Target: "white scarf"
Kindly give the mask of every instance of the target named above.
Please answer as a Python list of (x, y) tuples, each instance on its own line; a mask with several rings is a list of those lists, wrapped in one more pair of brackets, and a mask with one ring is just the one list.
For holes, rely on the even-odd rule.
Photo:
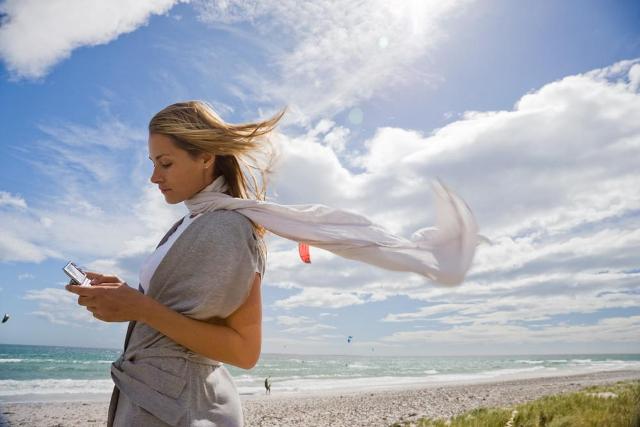
[(235, 210), (275, 234), (290, 240), (327, 250), (342, 257), (360, 261), (390, 270), (412, 272), (422, 275), (440, 284), (455, 285), (462, 283), (473, 259), (477, 243), (487, 239), (477, 234), (478, 226), (468, 205), (439, 181), (432, 182), (432, 189), (435, 196), (436, 226), (417, 230), (410, 240), (393, 234), (359, 214), (318, 204), (294, 205), (282, 205), (266, 201), (236, 198), (224, 193), (228, 189), (224, 176), (220, 176), (185, 203), (190, 212), (196, 214), (222, 209)]

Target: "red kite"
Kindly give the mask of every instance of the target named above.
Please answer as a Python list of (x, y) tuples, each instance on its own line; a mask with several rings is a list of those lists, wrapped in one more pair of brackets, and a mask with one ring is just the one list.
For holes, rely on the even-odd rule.
[(308, 245), (303, 243), (299, 243), (299, 253), (301, 260), (305, 263), (311, 263), (309, 247)]

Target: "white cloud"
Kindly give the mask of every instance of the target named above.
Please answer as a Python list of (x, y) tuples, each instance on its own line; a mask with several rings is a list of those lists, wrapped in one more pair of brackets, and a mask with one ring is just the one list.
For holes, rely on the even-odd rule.
[(19, 157), (36, 171), (50, 179), (51, 185), (40, 187), (27, 212), (0, 211), (0, 219), (7, 227), (0, 237), (0, 260), (9, 261), (39, 262), (49, 258), (64, 260), (71, 258), (92, 269), (120, 275), (123, 279), (132, 281), (139, 267), (140, 257), (151, 251), (172, 223), (185, 212), (182, 205), (169, 206), (149, 181), (145, 171), (148, 164), (145, 132), (131, 127), (115, 117), (103, 117), (95, 127), (66, 123), (55, 125), (42, 123), (38, 126), (45, 136), (30, 146), (14, 147)]
[(494, 348), (499, 348), (500, 344), (523, 343), (550, 343), (554, 342), (571, 343), (612, 342), (627, 342), (636, 343), (640, 337), (637, 331), (640, 330), (640, 316), (631, 316), (629, 317), (611, 317), (599, 320), (594, 324), (578, 324), (574, 325), (560, 324), (552, 325), (537, 329), (511, 324), (476, 324), (468, 326), (457, 326), (451, 329), (437, 330), (425, 330), (406, 332), (397, 332), (387, 337), (381, 338), (381, 341), (412, 344), (428, 342), (432, 345), (446, 343), (454, 344), (461, 343), (466, 345), (491, 343)]
[(38, 306), (36, 310), (29, 313), (31, 315), (43, 318), (53, 324), (77, 327), (92, 327), (104, 325), (97, 321), (89, 311), (84, 307), (77, 305), (77, 296), (67, 291), (63, 287), (59, 288), (47, 288), (36, 290), (30, 290), (25, 293), (23, 299), (37, 302)]
[(291, 116), (301, 115), (296, 119), (303, 121), (326, 114), (330, 116), (372, 96), (379, 89), (396, 84), (429, 83), (436, 79), (411, 66), (437, 46), (446, 35), (444, 30), (449, 16), (462, 10), (469, 1), (453, 1), (427, 2), (420, 0), (381, 0), (348, 2), (331, 0), (309, 2), (283, 1), (257, 1), (233, 0), (222, 2), (207, 0), (193, 2), (202, 21), (233, 31), (238, 29), (227, 24), (247, 22), (255, 27), (260, 36), (254, 38), (267, 57), (266, 64), (272, 64), (271, 75), (265, 75), (265, 69), (255, 70), (245, 68), (238, 78), (241, 85), (254, 92), (254, 97), (276, 104), (283, 103), (291, 105)]
[[(285, 327), (278, 332), (289, 334), (306, 334), (307, 336), (311, 335), (320, 334), (328, 330), (336, 329), (334, 326), (318, 323), (314, 320), (305, 316), (293, 316), (281, 315), (276, 317), (277, 325)], [(328, 338), (326, 337), (317, 337), (320, 338)]]
[(304, 325), (293, 327), (288, 328), (281, 330), (282, 333), (303, 334), (307, 334), (307, 336), (311, 336), (322, 333), (328, 330), (337, 329), (333, 326), (322, 324), (314, 324), (312, 325)]
[(338, 154), (339, 154), (344, 152), (347, 144), (347, 140), (350, 134), (350, 129), (343, 127), (335, 127), (323, 137), (323, 142), (333, 149), (332, 150)]
[(629, 86), (632, 91), (636, 91), (640, 90), (640, 64), (634, 64), (629, 70)]
[[(466, 284), (458, 288), (437, 288), (416, 276), (385, 272), (342, 259), (312, 248), (312, 265), (301, 264), (294, 246), (281, 245), (273, 256), (280, 264), (270, 265), (269, 278), (273, 284), (287, 283), (287, 287), (301, 289), (300, 293), (277, 302), (280, 307), (320, 306), (335, 307), (383, 300), (394, 295), (404, 295), (416, 300), (432, 301), (438, 297), (443, 305), (467, 304), (463, 295), (475, 295), (483, 305), (490, 296), (502, 300), (513, 294), (527, 309), (512, 303), (503, 319), (551, 315), (565, 313), (593, 313), (604, 308), (628, 307), (635, 297), (623, 297), (637, 287), (637, 279), (621, 272), (637, 268), (636, 254), (640, 251), (640, 193), (640, 180), (635, 159), (640, 158), (640, 121), (640, 96), (632, 83), (640, 61), (634, 60), (553, 82), (523, 96), (512, 111), (467, 112), (459, 119), (427, 136), (416, 130), (381, 128), (365, 144), (366, 149), (355, 162), (362, 172), (348, 170), (345, 158), (323, 144), (321, 137), (333, 125), (325, 120), (300, 138), (282, 138), (282, 161), (273, 181), (280, 203), (317, 202), (360, 211), (393, 231), (406, 235), (433, 222), (427, 179), (439, 176), (467, 200), (478, 218), (482, 232), (494, 240), (494, 246), (481, 246)], [(538, 298), (541, 291), (552, 292), (562, 304), (543, 303), (535, 304), (526, 297)], [(617, 292), (619, 297), (598, 297), (597, 289)], [(389, 315), (388, 320), (409, 320), (414, 314)], [(576, 293), (576, 288), (588, 287), (590, 294)], [(478, 313), (459, 318), (470, 322)], [(609, 277), (595, 274), (610, 269)]]
[(640, 273), (571, 272), (559, 273), (540, 273), (517, 279), (497, 279), (496, 283), (489, 286), (473, 283), (452, 292), (417, 296), (422, 300), (432, 303), (414, 312), (389, 314), (382, 320), (392, 322), (431, 321), (446, 324), (469, 323), (508, 323), (514, 321), (529, 322), (567, 314), (585, 314), (594, 313), (607, 308), (634, 308), (640, 305), (640, 295), (636, 292)]
[(24, 299), (29, 300), (36, 300), (45, 303), (53, 305), (63, 305), (72, 302), (76, 298), (73, 294), (69, 292), (64, 289), (48, 288), (38, 290), (30, 290), (25, 293)]
[[(79, 180), (86, 181), (87, 175), (99, 183), (104, 184), (115, 181), (117, 177), (126, 174), (127, 170), (124, 162), (113, 162), (113, 155), (131, 149), (137, 144), (141, 145), (146, 139), (146, 132), (132, 128), (116, 118), (107, 117), (103, 120), (99, 120), (95, 127), (66, 123), (53, 125), (49, 124), (39, 124), (39, 129), (46, 135), (46, 139), (41, 140), (38, 145), (41, 152), (45, 152), (47, 156), (46, 161), (31, 161), (34, 165), (47, 174), (63, 174), (67, 181), (67, 185), (72, 185)], [(82, 199), (74, 199), (73, 205), (82, 204), (82, 209), (91, 210), (96, 208)]]
[(283, 326), (293, 326), (298, 324), (311, 322), (312, 320), (305, 316), (291, 316), (281, 315), (276, 317), (277, 324)]
[(316, 288), (306, 286), (302, 291), (295, 295), (275, 302), (273, 306), (283, 308), (292, 308), (301, 306), (312, 307), (337, 308), (365, 303), (364, 299), (355, 293), (345, 292), (323, 288)]
[(27, 207), (26, 201), (21, 197), (12, 195), (8, 192), (0, 191), (0, 206), (9, 206), (21, 209), (26, 209)]
[(178, 0), (140, 0), (131, 2), (126, 0), (49, 0), (44, 2), (36, 0), (7, 0), (0, 4), (0, 16), (4, 15), (0, 27), (0, 56), (14, 77), (35, 79), (41, 78), (57, 63), (69, 57), (72, 51), (83, 46), (93, 46), (105, 44), (117, 39), (120, 35), (128, 33), (147, 23), (151, 15), (166, 13)]
[(417, 319), (423, 320), (424, 319), (428, 319), (435, 315), (443, 313), (459, 311), (459, 309), (467, 307), (467, 304), (454, 304), (447, 303), (443, 304), (438, 304), (434, 306), (424, 307), (417, 312), (409, 313), (389, 314), (382, 320), (390, 322), (394, 322), (413, 321)]
[[(54, 250), (43, 247), (33, 243), (16, 233), (14, 228), (8, 227), (0, 236), (0, 261), (9, 262), (15, 261), (28, 262), (40, 262), (50, 257), (55, 258), (61, 255)], [(0, 214), (0, 219), (4, 216)]]

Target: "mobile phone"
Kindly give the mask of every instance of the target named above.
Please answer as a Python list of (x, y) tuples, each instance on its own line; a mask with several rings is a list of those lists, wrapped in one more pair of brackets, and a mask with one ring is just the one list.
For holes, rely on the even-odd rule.
[(74, 284), (81, 286), (91, 286), (90, 283), (91, 280), (88, 278), (86, 276), (73, 262), (69, 262), (63, 269), (63, 270), (70, 278)]

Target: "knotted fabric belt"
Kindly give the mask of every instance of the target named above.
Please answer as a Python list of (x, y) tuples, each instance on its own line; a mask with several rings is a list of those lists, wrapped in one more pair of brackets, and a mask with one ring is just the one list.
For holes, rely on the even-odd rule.
[(120, 391), (125, 393), (130, 400), (166, 423), (174, 426), (178, 425), (187, 408), (180, 406), (177, 400), (182, 392), (188, 380), (185, 376), (178, 376), (145, 362), (145, 359), (156, 358), (183, 358), (189, 362), (209, 365), (215, 368), (222, 365), (221, 362), (212, 360), (187, 350), (182, 350), (170, 348), (155, 348), (151, 347), (130, 353), (124, 352), (111, 366), (111, 375), (115, 384)]

